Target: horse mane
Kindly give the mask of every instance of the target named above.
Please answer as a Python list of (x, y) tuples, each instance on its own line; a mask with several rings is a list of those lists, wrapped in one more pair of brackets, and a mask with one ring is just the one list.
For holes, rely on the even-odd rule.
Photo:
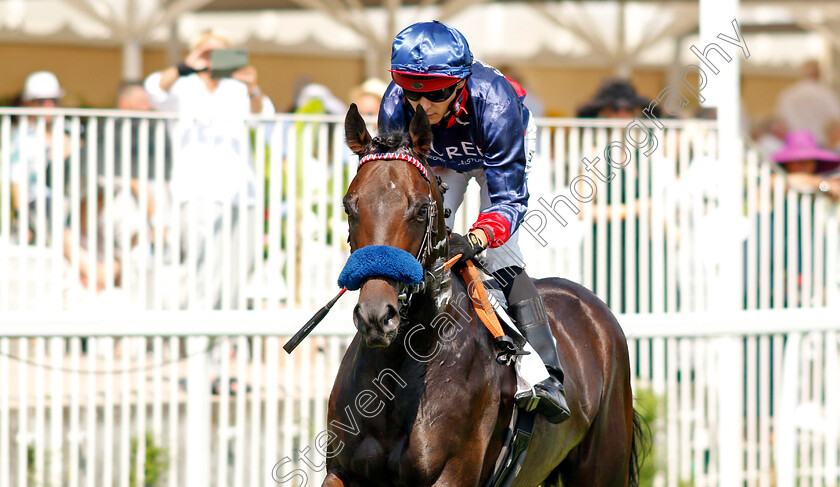
[(409, 154), (425, 163), (425, 157), (421, 156), (417, 151), (413, 150), (411, 139), (407, 131), (394, 130), (378, 134), (372, 140), (367, 152), (368, 154), (393, 152), (396, 153), (404, 153)]

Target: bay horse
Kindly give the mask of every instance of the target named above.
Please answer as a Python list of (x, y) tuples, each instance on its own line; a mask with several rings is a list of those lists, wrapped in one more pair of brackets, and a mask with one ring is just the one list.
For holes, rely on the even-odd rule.
[[(451, 271), (442, 268), (449, 255), (441, 190), (425, 160), (432, 138), (428, 117), (419, 105), (407, 133), (389, 133), (372, 138), (354, 104), (346, 115), (345, 128), (347, 144), (360, 158), (360, 167), (345, 196), (344, 204), (348, 219), (351, 256), (341, 276), (361, 291), (352, 315), (358, 331), (343, 358), (328, 403), (329, 436), (326, 440), (327, 473), (323, 487), (424, 486), (484, 486), (492, 474), (513, 412), (516, 381), (513, 367), (497, 363), (493, 340), (467, 303), (465, 284)], [(628, 350), (624, 333), (606, 304), (584, 287), (563, 278), (535, 280), (549, 315), (565, 374), (565, 387), (572, 418), (556, 426), (538, 415), (528, 454), (512, 485), (616, 487), (637, 486), (643, 437), (639, 415), (633, 411)]]

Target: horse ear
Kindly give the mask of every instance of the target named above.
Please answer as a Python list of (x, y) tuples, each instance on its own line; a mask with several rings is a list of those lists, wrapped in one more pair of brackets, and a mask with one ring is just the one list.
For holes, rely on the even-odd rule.
[(421, 156), (425, 156), (429, 151), (432, 140), (432, 134), (429, 119), (422, 106), (418, 104), (416, 108), (415, 114), (409, 126), (409, 134), (414, 148)]
[(354, 102), (350, 107), (346, 115), (345, 122), (345, 132), (346, 142), (348, 146), (355, 154), (360, 155), (367, 149), (371, 142), (371, 137), (369, 133), (365, 122), (358, 110), (357, 106)]

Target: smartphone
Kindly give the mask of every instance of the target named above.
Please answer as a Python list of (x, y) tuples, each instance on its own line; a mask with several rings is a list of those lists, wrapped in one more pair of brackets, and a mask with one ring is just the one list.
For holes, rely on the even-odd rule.
[(211, 78), (227, 78), (231, 76), (233, 72), (248, 65), (248, 52), (243, 49), (213, 49), (210, 54), (210, 59), (212, 67), (211, 74)]

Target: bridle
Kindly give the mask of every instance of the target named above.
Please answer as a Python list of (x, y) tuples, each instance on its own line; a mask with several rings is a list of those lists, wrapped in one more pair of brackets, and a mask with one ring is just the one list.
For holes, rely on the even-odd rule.
[(432, 187), (428, 170), (420, 160), (406, 153), (386, 152), (388, 153), (376, 153), (365, 155), (359, 159), (358, 169), (368, 162), (386, 160), (399, 160), (407, 162), (416, 168), (424, 178), (428, 186), (428, 195), (431, 202), (427, 207), (426, 225), (422, 241), (417, 253), (414, 257), (422, 266), (424, 277), (422, 281), (412, 284), (401, 282), (398, 294), (400, 305), (399, 311), (402, 318), (406, 318), (413, 296), (428, 290), (438, 292), (448, 280), (449, 274), (442, 265), (429, 271), (424, 264), (432, 254), (432, 243), (438, 232), (438, 216), (437, 205), (432, 193)]

